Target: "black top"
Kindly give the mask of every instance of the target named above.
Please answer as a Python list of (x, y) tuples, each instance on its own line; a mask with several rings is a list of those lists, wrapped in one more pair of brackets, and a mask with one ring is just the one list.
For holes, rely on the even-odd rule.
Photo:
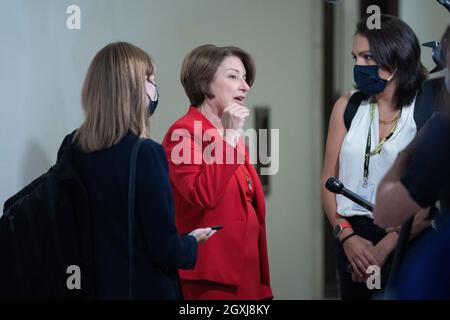
[(406, 187), (413, 199), (423, 208), (429, 207), (439, 200), (443, 209), (447, 210), (450, 209), (450, 120), (442, 115), (433, 118), (424, 128), (424, 132), (419, 135), (417, 143), (414, 148), (406, 167), (405, 173), (401, 180), (402, 184)]
[(442, 209), (447, 214), (442, 214), (439, 218), (437, 231), (428, 233), (409, 251), (400, 274), (399, 286), (397, 292), (397, 299), (450, 299), (450, 257), (449, 253), (450, 247), (450, 208), (450, 120), (442, 115), (430, 120), (418, 137), (417, 143), (413, 149), (405, 174), (401, 180), (410, 193), (411, 197), (423, 208), (433, 205), (436, 201), (440, 200)]
[[(137, 158), (135, 217), (135, 229), (133, 281), (133, 297), (137, 299), (181, 299), (177, 268), (189, 269), (194, 267), (197, 254), (197, 242), (193, 236), (178, 236), (174, 222), (174, 214), (172, 192), (169, 181), (167, 160), (162, 146), (147, 138), (143, 143)], [(74, 148), (74, 161), (88, 192), (93, 213), (95, 284), (95, 296), (99, 299), (127, 299), (128, 295), (128, 183), (131, 152), (138, 137), (128, 133), (120, 143), (110, 148), (89, 154), (82, 152), (78, 147)]]

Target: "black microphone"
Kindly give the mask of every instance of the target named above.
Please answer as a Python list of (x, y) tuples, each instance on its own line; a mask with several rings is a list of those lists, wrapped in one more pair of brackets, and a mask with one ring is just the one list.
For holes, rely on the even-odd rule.
[(345, 197), (356, 203), (362, 207), (372, 212), (373, 212), (374, 205), (366, 200), (355, 193), (345, 188), (342, 182), (337, 179), (333, 177), (331, 177), (325, 182), (325, 187), (330, 191), (337, 194), (341, 194)]
[[(432, 41), (422, 44), (423, 46), (428, 47), (432, 49), (432, 58), (436, 65), (436, 67), (429, 73), (434, 73), (443, 70), (446, 66), (446, 58), (442, 51), (442, 45), (437, 41)], [(449, 5), (450, 7), (450, 2)]]

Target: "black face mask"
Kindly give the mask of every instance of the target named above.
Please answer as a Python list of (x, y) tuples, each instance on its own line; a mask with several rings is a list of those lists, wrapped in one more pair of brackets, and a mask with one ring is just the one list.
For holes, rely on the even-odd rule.
[(155, 84), (156, 94), (156, 99), (154, 102), (148, 95), (149, 100), (148, 111), (149, 116), (152, 116), (156, 109), (158, 105), (159, 97), (159, 93), (156, 85)]
[(154, 101), (153, 101), (150, 99), (149, 98), (150, 101), (148, 106), (149, 116), (153, 115), (153, 113), (154, 113), (156, 109), (158, 104), (159, 98), (158, 96), (158, 100)]
[(394, 72), (388, 80), (381, 79), (379, 76), (379, 67), (375, 65), (374, 66), (370, 66), (354, 65), (354, 79), (358, 90), (359, 90), (366, 95), (370, 97), (383, 92), (386, 87), (388, 83), (392, 78), (396, 72)]

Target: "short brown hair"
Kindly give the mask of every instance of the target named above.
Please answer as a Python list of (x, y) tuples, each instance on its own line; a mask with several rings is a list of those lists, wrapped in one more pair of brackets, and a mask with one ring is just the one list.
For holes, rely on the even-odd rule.
[(82, 103), (86, 118), (84, 122), (78, 130), (74, 138), (83, 151), (88, 153), (108, 148), (118, 143), (129, 131), (139, 137), (149, 138), (149, 122), (146, 101), (145, 80), (152, 75), (154, 71), (151, 57), (141, 49), (126, 42), (111, 43), (99, 51), (94, 58), (87, 73), (82, 91)]
[(246, 82), (250, 87), (253, 85), (255, 77), (255, 66), (253, 58), (245, 51), (237, 47), (232, 46), (220, 47), (208, 44), (193, 49), (184, 59), (181, 71), (180, 80), (192, 105), (197, 107), (203, 103), (205, 97), (214, 98), (214, 96), (211, 92), (209, 86), (212, 81), (217, 70), (224, 59), (231, 56), (235, 56), (241, 59), (246, 71)]

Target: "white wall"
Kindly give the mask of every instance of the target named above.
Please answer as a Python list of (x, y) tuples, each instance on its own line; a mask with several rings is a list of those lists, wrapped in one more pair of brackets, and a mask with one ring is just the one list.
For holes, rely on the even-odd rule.
[(335, 21), (334, 23), (335, 29), (334, 33), (335, 37), (335, 43), (334, 47), (335, 53), (334, 59), (335, 65), (334, 72), (334, 89), (337, 94), (342, 95), (349, 93), (353, 88), (354, 81), (353, 78), (353, 62), (351, 53), (352, 51), (353, 36), (356, 28), (356, 23), (359, 19), (360, 9), (359, 0), (345, 0), (335, 5)]
[[(431, 41), (440, 41), (441, 38), (446, 28), (450, 23), (450, 13), (436, 1), (430, 0), (401, 0), (399, 7), (399, 16), (413, 28), (421, 44)], [(430, 72), (435, 66), (430, 53), (433, 51), (429, 48), (422, 47), (422, 60), (425, 66)]]
[[(188, 103), (178, 79), (182, 60), (188, 51), (199, 45), (207, 43), (241, 46), (255, 57), (257, 68), (256, 82), (249, 96), (248, 106), (269, 104), (272, 108), (272, 128), (280, 128), (280, 171), (272, 180), (272, 193), (267, 198), (267, 215), (269, 250), (274, 296), (279, 299), (319, 299), (322, 292), (322, 233), (318, 183), (320, 170), (322, 133), (321, 118), (322, 100), (321, 93), (322, 3), (316, 0), (226, 0), (41, 0), (0, 0), (0, 36), (2, 43), (0, 54), (0, 204), (35, 177), (45, 171), (55, 161), (57, 148), (65, 134), (79, 126), (83, 118), (80, 103), (80, 91), (87, 67), (96, 52), (109, 42), (123, 40), (141, 47), (152, 55), (157, 64), (157, 80), (160, 90), (160, 104), (152, 122), (153, 139), (160, 141), (171, 123), (186, 111)], [(81, 6), (81, 30), (67, 30), (65, 23), (67, 18), (66, 9), (71, 3)]]

